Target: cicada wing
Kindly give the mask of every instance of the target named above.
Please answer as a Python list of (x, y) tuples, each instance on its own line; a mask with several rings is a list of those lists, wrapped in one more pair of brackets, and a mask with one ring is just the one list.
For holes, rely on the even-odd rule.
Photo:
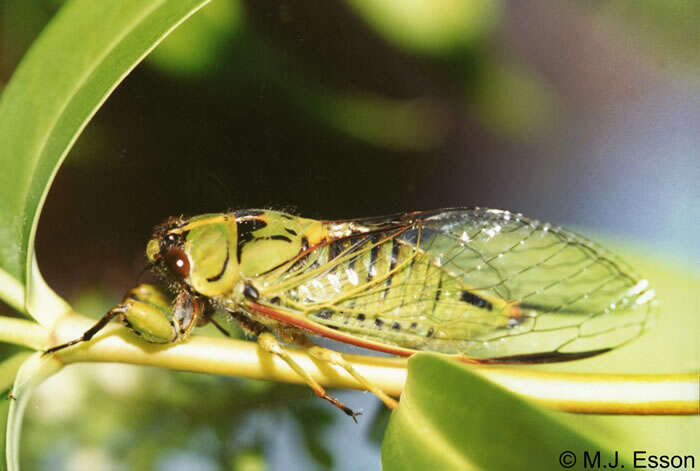
[[(463, 353), (476, 358), (511, 358), (526, 361), (554, 361), (608, 350), (638, 337), (651, 323), (656, 304), (653, 291), (646, 280), (638, 276), (623, 262), (606, 250), (583, 237), (557, 227), (505, 211), (478, 208), (450, 210), (420, 218), (413, 228), (400, 236), (429, 258), (432, 263), (462, 282), (467, 291), (484, 299), (501, 300), (507, 309), (492, 309), (495, 317), (508, 318), (497, 327), (480, 333), (463, 344)], [(439, 320), (434, 320), (437, 329), (441, 328)]]
[(413, 350), (424, 350), (463, 355), (476, 359), (506, 361), (556, 361), (586, 356), (614, 348), (638, 336), (650, 325), (655, 307), (654, 293), (646, 280), (638, 276), (624, 263), (604, 249), (582, 237), (557, 227), (505, 211), (477, 208), (457, 208), (357, 220), (358, 232), (342, 239), (332, 240), (306, 255), (275, 281), (279, 289), (276, 295), (294, 316), (371, 342)]

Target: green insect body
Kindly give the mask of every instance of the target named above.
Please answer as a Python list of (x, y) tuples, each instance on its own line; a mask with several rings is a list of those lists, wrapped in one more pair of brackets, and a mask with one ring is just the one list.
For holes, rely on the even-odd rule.
[[(650, 326), (656, 306), (653, 289), (621, 260), (585, 238), (559, 228), (506, 211), (477, 208), (458, 208), (343, 221), (319, 221), (268, 210), (247, 210), (186, 218), (172, 218), (157, 228), (147, 247), (147, 257), (154, 268), (168, 279), (176, 296), (171, 307), (148, 288), (134, 290), (95, 331), (69, 344), (88, 339), (115, 315), (150, 342), (171, 342), (185, 339), (194, 327), (208, 321), (213, 310), (227, 310), (250, 334), (263, 335), (269, 331), (284, 341), (298, 344), (305, 334), (320, 335), (367, 348), (407, 356), (417, 351), (435, 351), (473, 362), (549, 362), (581, 358), (607, 351), (639, 336)], [(306, 379), (320, 396), (319, 389)]]

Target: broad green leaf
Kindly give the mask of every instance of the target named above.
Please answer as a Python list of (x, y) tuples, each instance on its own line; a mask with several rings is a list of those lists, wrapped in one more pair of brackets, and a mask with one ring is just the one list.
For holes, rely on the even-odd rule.
[[(117, 85), (170, 31), (205, 4), (209, 0), (122, 0), (118, 2), (103, 2), (91, 0), (74, 0), (66, 3), (26, 54), (0, 98), (0, 160), (4, 164), (0, 176), (0, 282), (0, 296), (15, 306), (23, 306), (43, 325), (48, 325), (68, 307), (45, 284), (38, 270), (33, 245), (40, 212), (52, 181), (62, 161), (86, 124)], [(21, 289), (11, 279), (17, 280)]]
[(384, 471), (436, 469), (454, 470), (491, 469), (561, 469), (558, 459), (561, 453), (567, 450), (572, 451), (579, 461), (583, 459), (583, 452), (601, 450), (601, 464), (615, 459), (612, 451), (562, 423), (554, 414), (535, 406), (481, 377), (473, 367), (433, 354), (417, 354), (408, 361), (408, 377), (399, 408), (393, 413), (382, 444), (382, 463)]

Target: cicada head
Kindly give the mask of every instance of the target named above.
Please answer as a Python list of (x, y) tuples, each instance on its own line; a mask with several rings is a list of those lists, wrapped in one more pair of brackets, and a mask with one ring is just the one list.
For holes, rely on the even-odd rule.
[(235, 219), (222, 214), (212, 214), (194, 217), (190, 219), (172, 218), (156, 228), (151, 239), (147, 244), (146, 253), (149, 261), (157, 271), (181, 288), (187, 287), (204, 296), (217, 296), (231, 291), (239, 278), (238, 261), (236, 255), (237, 237)]

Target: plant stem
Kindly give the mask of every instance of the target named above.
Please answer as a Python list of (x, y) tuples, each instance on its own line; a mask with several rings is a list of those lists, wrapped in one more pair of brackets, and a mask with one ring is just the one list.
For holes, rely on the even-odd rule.
[[(635, 375), (566, 373), (528, 370), (519, 368), (477, 367), (482, 375), (513, 392), (547, 407), (569, 412), (607, 414), (673, 415), (698, 414), (698, 374)], [(254, 342), (199, 336), (194, 336), (185, 343), (170, 345), (146, 344), (122, 326), (110, 325), (90, 342), (58, 352), (56, 356), (63, 362), (119, 362), (162, 367), (173, 369), (296, 383), (302, 383), (301, 378), (280, 359), (261, 350)], [(391, 395), (400, 396), (406, 378), (406, 359), (346, 354), (344, 356), (360, 374)], [(290, 348), (290, 355), (324, 387), (362, 389), (361, 385), (343, 370), (316, 362), (302, 350)], [(81, 316), (72, 315), (61, 318), (57, 324), (56, 343), (79, 337), (94, 322)]]
[(0, 316), (0, 342), (7, 342), (22, 345), (37, 350), (45, 348), (49, 340), (48, 331), (37, 323), (27, 320)]
[(488, 367), (480, 370), (482, 374), (498, 384), (524, 397), (550, 408), (571, 412), (597, 414), (652, 415), (697, 415), (699, 411), (700, 373), (680, 374), (604, 374), (553, 372)]

